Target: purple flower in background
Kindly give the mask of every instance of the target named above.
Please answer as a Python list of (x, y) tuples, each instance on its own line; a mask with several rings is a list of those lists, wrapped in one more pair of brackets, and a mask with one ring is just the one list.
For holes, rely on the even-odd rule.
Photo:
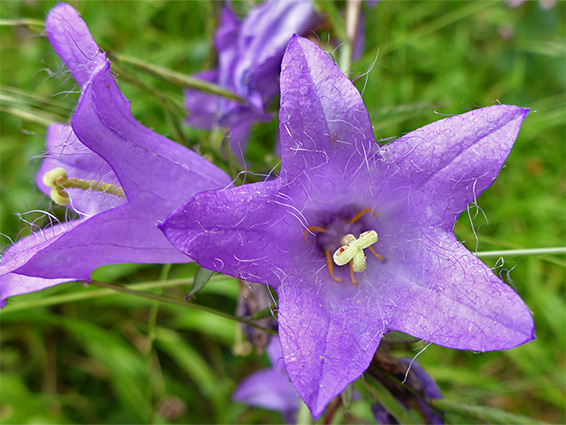
[[(429, 405), (426, 401), (442, 398), (442, 394), (437, 384), (416, 360), (409, 358), (394, 358), (389, 356), (388, 350), (383, 350), (381, 346), (377, 351), (369, 369), (368, 374), (381, 383), (406, 410), (414, 410), (420, 413), (427, 424), (443, 424), (444, 420)], [(389, 412), (379, 400), (373, 399), (371, 408), (377, 423), (382, 424), (398, 423), (397, 418)]]
[(292, 39), (283, 58), (281, 80), (280, 137), (282, 162), (280, 175), (275, 180), (200, 193), (168, 217), (162, 228), (170, 242), (204, 267), (248, 281), (272, 285), (278, 295), (279, 332), (286, 369), (298, 392), (317, 419), (328, 402), (365, 371), (384, 333), (395, 330), (450, 348), (484, 351), (512, 348), (535, 338), (531, 313), (518, 295), (457, 240), (452, 230), (460, 213), (492, 184), (509, 153), (528, 110), (513, 106), (499, 105), (480, 109), (432, 123), (382, 147), (376, 143), (366, 108), (358, 91), (326, 54), (308, 40), (298, 37)]
[[(407, 384), (414, 389), (420, 395), (428, 399), (443, 399), (442, 394), (437, 384), (421, 365), (416, 361), (410, 358), (401, 358), (400, 360), (407, 368), (408, 366), (410, 372), (408, 376)], [(439, 416), (423, 401), (420, 398), (418, 402), (422, 410), (428, 424), (442, 424), (444, 423), (443, 419)]]
[(278, 411), (282, 413), (287, 423), (295, 423), (295, 416), (299, 408), (299, 400), (296, 389), (293, 386), (285, 369), (281, 352), (281, 347), (278, 339), (272, 336), (266, 350), (270, 361), (273, 367), (255, 372), (240, 383), (233, 395), (233, 400), (241, 402), (253, 407), (265, 408), (265, 409)]
[(279, 92), (279, 76), (282, 55), (293, 34), (305, 34), (317, 18), (311, 1), (269, 0), (253, 8), (244, 21), (240, 21), (233, 11), (227, 6), (222, 9), (219, 27), (215, 36), (215, 46), (218, 53), (218, 68), (197, 74), (196, 77), (222, 86), (246, 99), (244, 104), (192, 90), (186, 90), (186, 107), (189, 113), (187, 122), (193, 126), (205, 129), (211, 129), (218, 126), (228, 128), (230, 132), (229, 147), (242, 163), (252, 124), (261, 120), (268, 121), (272, 116), (264, 109)]
[[(46, 23), (47, 35), (55, 50), (68, 67), (82, 91), (76, 111), (72, 119), (72, 126), (53, 125), (49, 128), (47, 140), (47, 156), (41, 167), (37, 183), (42, 191), (50, 194), (52, 189), (44, 184), (43, 177), (48, 170), (63, 168), (76, 185), (63, 191), (62, 196), (68, 196), (68, 207), (78, 213), (81, 218), (38, 231), (19, 241), (4, 253), (0, 267), (0, 302), (3, 306), (7, 297), (35, 291), (71, 280), (88, 280), (92, 271), (98, 266), (128, 262), (141, 263), (186, 263), (187, 258), (170, 245), (156, 225), (171, 211), (199, 191), (229, 186), (231, 180), (225, 173), (198, 155), (142, 126), (131, 114), (128, 101), (122, 94), (112, 76), (109, 63), (92, 38), (87, 27), (74, 9), (66, 4), (60, 4), (49, 13)], [(86, 186), (86, 190), (73, 187), (81, 183)]]
[[(540, 0), (540, 5), (543, 9), (548, 10), (554, 7), (556, 3), (556, 0)], [(514, 8), (515, 8), (521, 5), (527, 1), (525, 0), (507, 0), (506, 3), (509, 7)]]

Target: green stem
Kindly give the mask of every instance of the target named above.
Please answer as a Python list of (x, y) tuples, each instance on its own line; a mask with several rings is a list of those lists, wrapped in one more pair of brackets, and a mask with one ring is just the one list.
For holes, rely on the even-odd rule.
[(7, 106), (0, 105), (0, 112), (8, 113), (9, 114), (22, 119), (37, 123), (46, 127), (54, 123), (64, 123), (64, 118), (55, 117), (46, 113), (39, 114), (25, 109)]
[(18, 26), (37, 27), (44, 28), (45, 24), (43, 20), (39, 20), (27, 18), (22, 18), (20, 19), (0, 19), (0, 26)]
[(208, 307), (179, 300), (173, 298), (150, 293), (133, 290), (127, 287), (121, 286), (100, 282), (91, 281), (92, 285), (110, 289), (132, 295), (154, 300), (187, 308), (203, 311), (231, 320), (237, 321), (276, 336), (277, 332), (267, 328), (258, 325), (246, 319), (228, 314)]
[(147, 63), (136, 58), (130, 57), (120, 54), (111, 52), (107, 52), (108, 56), (113, 60), (123, 64), (128, 64), (148, 74), (161, 79), (171, 84), (185, 88), (188, 88), (223, 97), (242, 103), (247, 102), (243, 98), (227, 90), (220, 86), (189, 76), (183, 74), (160, 66)]
[[(15, 303), (11, 303), (4, 309), (0, 311), (0, 315), (20, 310), (49, 306), (95, 298), (105, 296), (116, 294), (115, 290), (109, 289), (83, 289), (81, 291), (62, 295), (52, 296), (37, 300), (20, 302), (16, 298)], [(174, 279), (164, 282), (160, 281), (155, 281), (125, 285), (128, 288), (136, 290), (148, 290), (158, 288), (165, 288), (191, 284), (192, 278)], [(211, 278), (211, 281), (216, 281), (233, 280), (231, 278), (221, 275)]]
[(343, 44), (341, 52), (340, 63), (340, 67), (343, 73), (347, 75), (351, 73), (353, 51), (356, 41), (357, 29), (359, 24), (359, 20), (361, 8), (361, 0), (348, 0), (346, 11), (346, 19), (345, 30), (347, 39), (343, 40)]
[(545, 248), (525, 249), (503, 250), (499, 250), (478, 252), (476, 255), (479, 257), (489, 257), (512, 256), (531, 256), (538, 255), (561, 254), (566, 254), (566, 247), (554, 247), (552, 248)]

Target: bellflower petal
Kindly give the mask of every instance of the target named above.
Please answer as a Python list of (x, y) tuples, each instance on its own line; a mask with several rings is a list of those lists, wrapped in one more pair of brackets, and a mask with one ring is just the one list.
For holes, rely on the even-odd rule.
[(6, 298), (13, 296), (40, 290), (62, 283), (75, 280), (70, 273), (68, 278), (54, 279), (46, 279), (38, 277), (33, 277), (17, 274), (12, 272), (23, 266), (39, 252), (54, 242), (60, 237), (74, 228), (81, 223), (81, 219), (56, 225), (44, 230), (41, 230), (18, 241), (3, 254), (0, 264), (0, 308), (4, 307), (6, 302)]
[[(172, 244), (182, 252), (192, 249), (194, 253), (193, 259), (197, 260), (203, 267), (216, 270), (249, 281), (280, 281), (277, 277), (278, 270), (284, 270), (290, 267), (295, 257), (292, 253), (285, 251), (285, 235), (292, 235), (292, 226), (286, 225), (287, 215), (280, 212), (277, 226), (272, 226), (274, 208), (265, 208), (265, 205), (281, 203), (285, 200), (277, 196), (279, 189), (278, 182), (274, 181), (263, 184), (253, 184), (241, 186), (229, 191), (202, 192), (194, 197), (192, 201), (180, 208), (166, 220), (167, 227), (160, 226)], [(207, 249), (211, 243), (219, 242), (214, 250)], [(234, 251), (233, 246), (239, 246), (238, 252)], [(194, 222), (199, 224), (193, 228)], [(263, 265), (258, 270), (257, 265)]]
[(327, 276), (325, 281), (316, 281), (324, 277), (314, 271), (305, 275), (316, 276), (314, 280), (293, 281), (281, 284), (278, 290), (279, 300), (278, 316), (280, 341), (285, 354), (285, 363), (290, 378), (301, 397), (316, 418), (320, 415), (328, 402), (365, 371), (385, 331), (385, 326), (375, 302), (375, 295), (365, 287), (358, 290), (341, 286)]
[(99, 71), (107, 64), (106, 54), (101, 52), (98, 46), (92, 37), (85, 23), (71, 6), (67, 4), (61, 3), (54, 8), (49, 14), (46, 21), (46, 34), (53, 48), (68, 68), (76, 82), (82, 87)]
[[(327, 54), (323, 53), (313, 43), (305, 42), (298, 38), (294, 38), (294, 42), (289, 44), (282, 65), (281, 81), (280, 138), (282, 162), (286, 165), (281, 174), (290, 179), (309, 174), (310, 179), (325, 172), (340, 173), (344, 176), (354, 175), (364, 171), (364, 165), (379, 149), (375, 141), (368, 113), (358, 91), (342, 73)], [(297, 114), (297, 110), (308, 111), (308, 114)], [(324, 166), (335, 163), (334, 167)]]
[[(457, 242), (452, 227), (459, 213), (494, 181), (505, 160), (528, 110), (499, 104), (431, 124), (381, 148), (374, 139), (368, 113), (357, 90), (326, 54), (306, 39), (295, 37), (289, 45), (282, 63), (281, 87), (280, 134), (282, 163), (280, 175), (274, 180), (228, 189), (201, 193), (170, 215), (161, 227), (169, 241), (204, 267), (247, 280), (271, 285), (279, 295), (278, 317), (280, 338), (286, 367), (291, 380), (316, 419), (321, 415), (326, 404), (366, 370), (384, 333), (397, 329), (448, 347), (485, 351), (510, 348), (534, 338), (533, 323), (529, 310), (515, 292), (494, 275), (492, 271)], [(332, 264), (332, 253), (362, 233), (372, 230), (379, 236), (359, 271)]]
[[(370, 272), (377, 280), (382, 304), (387, 308), (396, 310), (389, 327), (428, 341), (451, 348), (487, 351), (512, 348), (534, 338), (532, 319), (525, 306), (514, 290), (499, 279), (488, 267), (456, 240), (455, 236), (439, 230), (426, 229), (412, 241), (406, 240), (402, 249), (402, 261), (393, 253), (385, 255), (392, 260), (380, 268), (372, 263)], [(427, 283), (418, 285), (414, 282)]]
[[(224, 172), (193, 152), (157, 134), (141, 125), (131, 114), (128, 101), (122, 94), (112, 76), (109, 63), (104, 54), (94, 55), (98, 50), (85, 25), (71, 5), (59, 4), (47, 16), (46, 29), (50, 40), (83, 88), (77, 109), (72, 119), (72, 129), (66, 126), (51, 126), (48, 137), (48, 155), (42, 166), (42, 171), (58, 166), (65, 168), (70, 177), (120, 185), (127, 197), (108, 202), (109, 193), (92, 196), (90, 189), (83, 195), (72, 195), (71, 209), (87, 214), (85, 218), (50, 229), (43, 230), (19, 242), (4, 254), (0, 278), (0, 299), (3, 303), (8, 296), (41, 289), (68, 280), (88, 280), (92, 271), (102, 265), (132, 262), (137, 263), (175, 263), (186, 262), (187, 258), (170, 245), (156, 226), (171, 211), (199, 191), (230, 186), (230, 179)], [(38, 182), (42, 191), (48, 189)], [(14, 278), (13, 273), (26, 276)]]
[[(382, 156), (391, 165), (384, 178), (388, 179), (390, 185), (406, 189), (398, 196), (410, 196), (415, 208), (431, 226), (442, 226), (448, 231), (452, 229), (457, 218), (477, 196), (493, 183), (502, 165), (508, 156), (528, 111), (514, 106), (500, 105), (481, 109), (435, 122), (399, 138), (382, 149)], [(419, 208), (419, 203), (428, 208)]]

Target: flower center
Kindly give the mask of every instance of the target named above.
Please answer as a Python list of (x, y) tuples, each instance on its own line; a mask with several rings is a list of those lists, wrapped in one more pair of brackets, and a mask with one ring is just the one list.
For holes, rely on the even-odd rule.
[[(363, 224), (359, 221), (366, 213), (370, 212), (377, 219), (376, 213), (371, 209), (367, 208), (360, 211), (350, 219), (346, 218), (345, 214), (338, 214), (324, 226), (311, 226), (305, 232), (304, 236), (307, 243), (310, 243), (308, 239), (309, 233), (315, 235), (317, 247), (325, 254), (327, 260), (329, 273), (333, 279), (339, 282), (344, 279), (334, 276), (334, 265), (341, 267), (349, 263), (350, 267), (350, 276), (353, 283), (358, 284), (354, 276), (354, 272), (362, 272), (366, 270), (366, 257), (364, 253), (364, 249), (369, 249), (371, 253), (381, 260), (384, 257), (376, 253), (372, 246), (379, 239), (376, 230), (370, 230), (362, 232)], [(353, 235), (358, 234), (358, 239)], [(331, 252), (335, 253), (331, 256)]]
[(64, 206), (68, 205), (70, 201), (69, 194), (63, 189), (76, 188), (86, 190), (92, 190), (105, 193), (116, 196), (122, 197), (126, 197), (122, 187), (91, 180), (86, 180), (75, 178), (68, 178), (66, 171), (62, 168), (56, 168), (44, 174), (42, 181), (46, 186), (52, 188), (50, 195), (53, 201), (58, 204)]

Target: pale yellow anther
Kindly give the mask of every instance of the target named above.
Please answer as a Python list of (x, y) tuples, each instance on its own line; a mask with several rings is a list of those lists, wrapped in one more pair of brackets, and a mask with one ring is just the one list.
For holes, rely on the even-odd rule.
[(357, 239), (351, 234), (346, 235), (342, 240), (343, 246), (337, 249), (333, 255), (334, 263), (339, 266), (343, 266), (352, 260), (352, 267), (354, 272), (363, 272), (366, 268), (366, 258), (363, 250), (377, 242), (378, 236), (374, 230), (370, 230), (362, 233)]

